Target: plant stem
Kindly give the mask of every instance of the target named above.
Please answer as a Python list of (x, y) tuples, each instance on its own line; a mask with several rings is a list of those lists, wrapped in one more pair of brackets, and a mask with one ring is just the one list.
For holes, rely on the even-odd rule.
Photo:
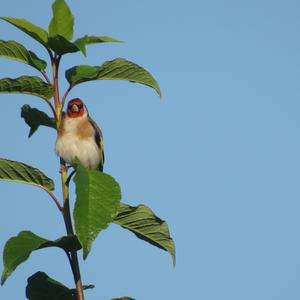
[(58, 76), (58, 72), (60, 60), (60, 56), (55, 55), (55, 56), (52, 60), (53, 79), (54, 93), (54, 97), (55, 107), (58, 108), (56, 107), (60, 104), (59, 89)]
[[(69, 198), (69, 193), (67, 168), (62, 158), (60, 162), (61, 177), (64, 205), (63, 203), (62, 212), (68, 236), (69, 235), (74, 235), (74, 233), (70, 211)], [(59, 91), (58, 72), (60, 60), (61, 56), (53, 55), (51, 51), (48, 51), (51, 59), (53, 76), (54, 98), (55, 110), (57, 130), (59, 130), (62, 118), (62, 110), (63, 108), (60, 100)], [(72, 271), (74, 280), (76, 287), (76, 296), (77, 300), (84, 300), (84, 294), (82, 285), (79, 265), (77, 253), (76, 251), (69, 251), (68, 256)]]
[[(67, 182), (68, 178), (67, 173), (67, 169), (64, 162), (61, 159), (61, 175), (63, 190), (63, 196), (64, 200), (63, 213), (66, 229), (68, 234), (70, 235), (74, 235), (74, 233), (71, 219), (69, 201), (69, 190)], [(76, 251), (71, 251), (70, 254), (70, 260), (71, 268), (73, 273), (74, 281), (76, 285), (77, 295), (77, 300), (84, 300), (83, 286), (82, 285), (79, 265), (77, 253)]]
[(52, 55), (51, 59), (52, 65), (53, 78), (54, 96), (54, 100), (56, 116), (57, 127), (58, 129), (60, 128), (62, 113), (62, 107), (59, 94), (59, 88), (58, 73), (61, 56), (56, 55), (53, 57)]

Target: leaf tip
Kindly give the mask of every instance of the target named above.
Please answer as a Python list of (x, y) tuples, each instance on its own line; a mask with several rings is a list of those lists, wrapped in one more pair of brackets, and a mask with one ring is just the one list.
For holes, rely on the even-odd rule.
[(172, 258), (173, 267), (175, 270), (176, 264), (176, 251), (175, 244), (172, 238), (171, 239), (171, 245), (173, 246), (168, 249), (167, 250), (171, 256)]
[(1, 278), (1, 286), (3, 286), (8, 276), (7, 275), (5, 271), (3, 271)]
[(89, 242), (85, 243), (83, 243), (85, 242), (80, 240), (80, 236), (77, 235), (79, 242), (82, 246), (83, 254), (83, 260), (86, 260), (91, 250), (91, 244)]
[(176, 265), (176, 255), (175, 252), (173, 256), (172, 254), (173, 269), (175, 269)]
[(118, 43), (125, 43), (125, 41), (117, 39), (113, 39), (112, 43), (113, 42)]
[(89, 250), (87, 249), (83, 249), (83, 259), (86, 260), (88, 256), (89, 252)]
[(36, 130), (36, 129), (31, 128), (28, 135), (28, 138), (31, 138), (32, 136)]
[(155, 84), (156, 82), (155, 86), (153, 86), (154, 89), (157, 93), (161, 101), (162, 99), (162, 93), (159, 85), (155, 79)]

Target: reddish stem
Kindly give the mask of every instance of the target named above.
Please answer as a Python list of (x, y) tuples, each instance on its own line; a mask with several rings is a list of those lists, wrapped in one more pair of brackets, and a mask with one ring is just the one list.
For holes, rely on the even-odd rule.
[(55, 56), (52, 60), (53, 73), (53, 77), (54, 93), (54, 97), (55, 105), (56, 109), (59, 105), (60, 103), (59, 89), (58, 78), (59, 62), (60, 63), (61, 56), (55, 55)]
[(41, 73), (49, 85), (53, 85), (52, 84), (49, 78), (45, 72), (43, 71), (41, 71)]
[(52, 103), (47, 101), (48, 104), (51, 110), (56, 121), (57, 121), (57, 118), (55, 109), (52, 104)]
[[(63, 194), (64, 206), (63, 204), (62, 211), (64, 220), (66, 228), (68, 234), (74, 235), (70, 211), (69, 200), (69, 189), (67, 183), (67, 169), (62, 159), (60, 165)], [(55, 108), (55, 112), (57, 128), (59, 128), (61, 120), (62, 108), (62, 104), (60, 100), (59, 90), (58, 73), (61, 56), (55, 54), (54, 57), (52, 53), (49, 49), (49, 54), (51, 59), (53, 75), (54, 98)], [(69, 259), (77, 291), (76, 296), (77, 300), (84, 300), (83, 286), (82, 285), (79, 265), (77, 253), (76, 251), (69, 251)], [(64, 101), (70, 89), (70, 87), (64, 95)]]
[(54, 194), (46, 189), (43, 188), (50, 196), (54, 201), (54, 202), (60, 211), (63, 212), (63, 208), (60, 203), (59, 201)]
[(72, 88), (71, 84), (65, 93), (63, 97), (61, 102), (62, 106), (63, 108), (65, 103), (66, 98), (71, 90)]

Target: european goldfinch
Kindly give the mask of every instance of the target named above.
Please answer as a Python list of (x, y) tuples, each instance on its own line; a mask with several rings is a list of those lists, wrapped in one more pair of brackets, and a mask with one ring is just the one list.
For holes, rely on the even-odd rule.
[(58, 131), (58, 135), (56, 143), (56, 152), (65, 162), (72, 165), (77, 160), (85, 167), (98, 170), (103, 171), (104, 157), (103, 137), (100, 129), (97, 125), (89, 116), (87, 108), (81, 99), (77, 98), (69, 101), (66, 113), (63, 114), (61, 125)]

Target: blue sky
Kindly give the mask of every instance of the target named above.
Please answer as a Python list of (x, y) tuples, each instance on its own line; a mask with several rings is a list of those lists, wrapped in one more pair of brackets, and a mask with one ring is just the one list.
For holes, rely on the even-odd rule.
[[(300, 149), (299, 136), (300, 86), (299, 1), (235, 1), (231, 0), (195, 1), (105, 1), (87, 0), (81, 3), (69, 0), (76, 22), (76, 38), (86, 34), (108, 35), (126, 41), (122, 44), (89, 46), (87, 59), (79, 54), (66, 56), (62, 63), (61, 90), (67, 87), (63, 77), (63, 69), (79, 64), (101, 65), (104, 61), (122, 56), (141, 65), (151, 72), (161, 85), (163, 101), (150, 88), (123, 82), (91, 82), (76, 87), (70, 96), (84, 99), (94, 120), (101, 126), (105, 140), (106, 158), (105, 171), (115, 177), (121, 185), (124, 202), (134, 205), (143, 203), (151, 207), (159, 216), (167, 221), (177, 246), (177, 267), (173, 269), (170, 257), (164, 252), (137, 239), (131, 234), (113, 225), (99, 236), (87, 261), (81, 263), (83, 279), (86, 284), (95, 283), (96, 289), (86, 292), (86, 300), (105, 299), (126, 295), (142, 300), (164, 299), (247, 300), (299, 300), (300, 260)], [(48, 112), (48, 107), (36, 97), (1, 94), (1, 156), (34, 165), (56, 180), (56, 194), (60, 196), (58, 161), (54, 151), (55, 131), (42, 127), (31, 139), (27, 138), (28, 128), (20, 117), (20, 107), (26, 103)], [(0, 246), (4, 246), (7, 239), (25, 229), (49, 239), (55, 239), (64, 234), (64, 225), (55, 207), (44, 192), (29, 186), (1, 183)], [(55, 249), (47, 249), (33, 254), (29, 261), (19, 267), (0, 290), (0, 299), (25, 299), (24, 290), (28, 276), (40, 270), (69, 286), (73, 286), (71, 272), (63, 253)], [(22, 2), (11, 0), (1, 7), (1, 15), (24, 18), (46, 29), (51, 16), (51, 0)], [(0, 22), (0, 35), (3, 40), (16, 40), (46, 59), (46, 54), (42, 47), (8, 24)], [(32, 69), (16, 62), (1, 59), (0, 77), (16, 77), (26, 74), (37, 75)]]

